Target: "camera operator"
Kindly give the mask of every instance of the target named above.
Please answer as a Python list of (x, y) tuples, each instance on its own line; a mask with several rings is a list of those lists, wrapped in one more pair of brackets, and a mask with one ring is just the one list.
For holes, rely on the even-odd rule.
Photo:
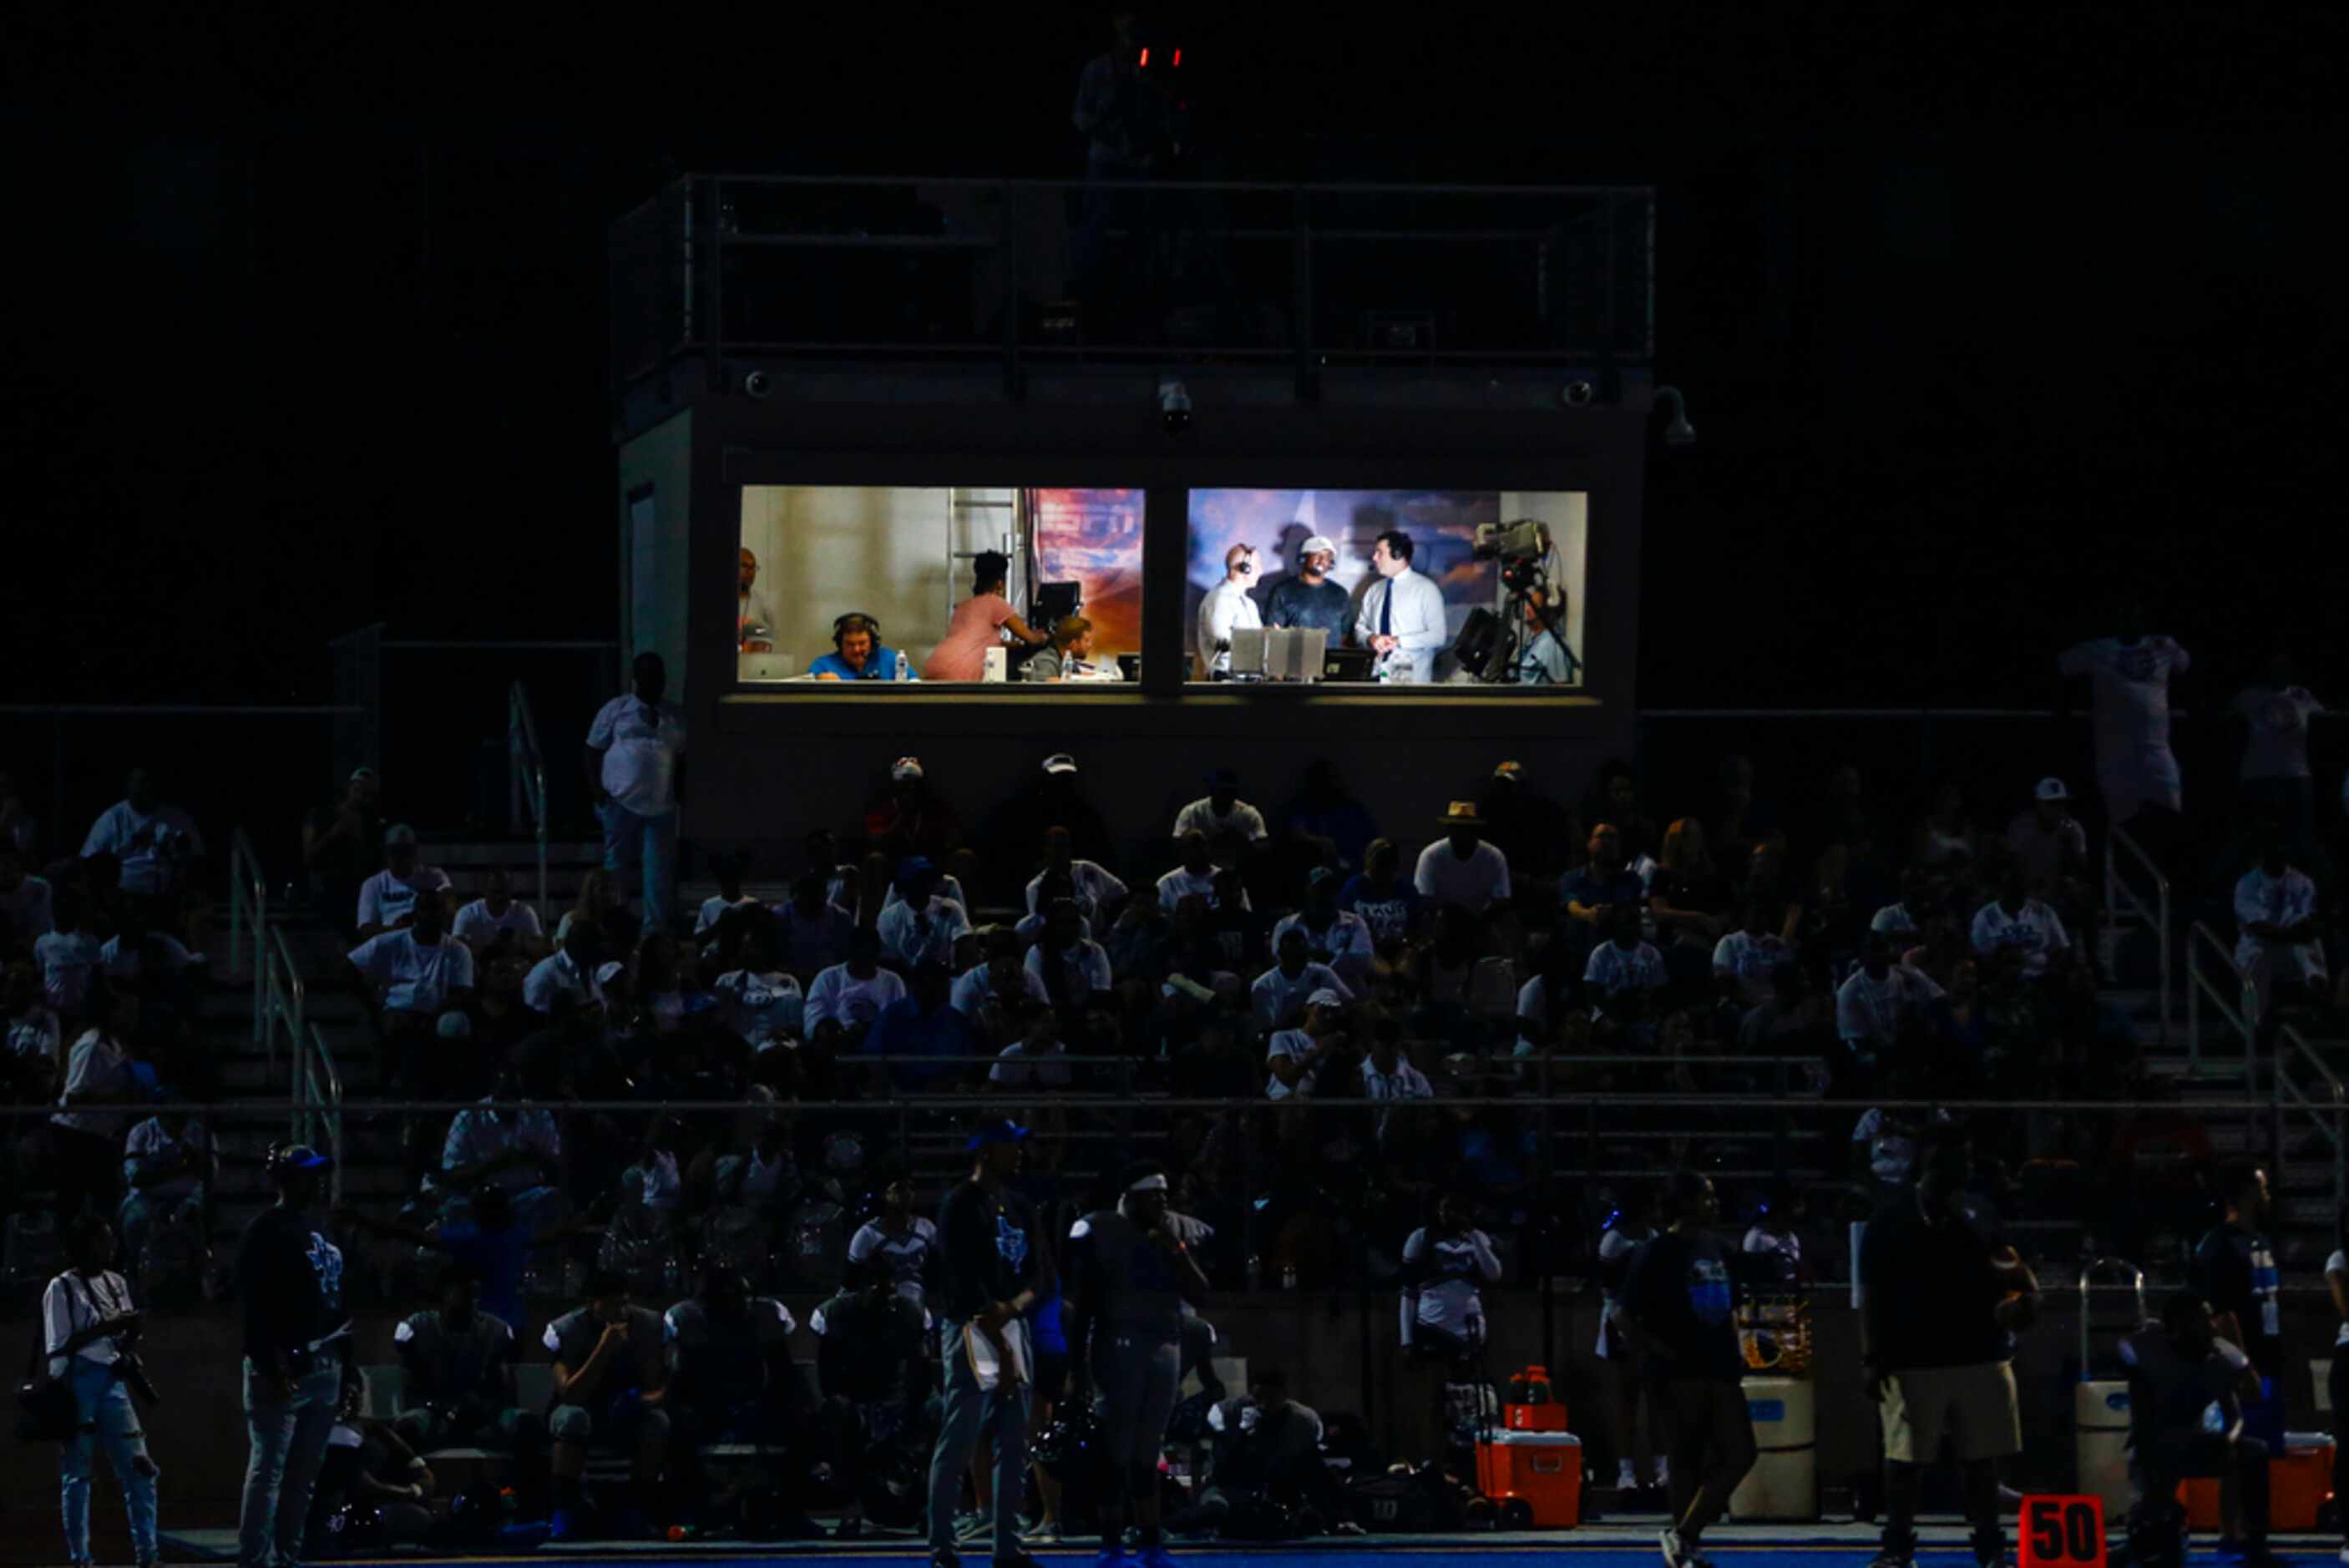
[(132, 1352), (144, 1315), (133, 1308), (126, 1279), (111, 1270), (117, 1242), (112, 1227), (101, 1219), (86, 1218), (69, 1231), (66, 1248), (69, 1266), (48, 1284), (41, 1304), (48, 1377), (71, 1388), (74, 1429), (64, 1444), (61, 1458), (63, 1521), (70, 1563), (90, 1563), (89, 1523), (94, 1449), (101, 1443), (124, 1494), (136, 1561), (142, 1567), (159, 1561), (156, 1535), (156, 1468), (129, 1393), (133, 1387), (153, 1400)]
[(305, 1145), (274, 1146), (265, 1162), (278, 1202), (249, 1223), (236, 1265), (243, 1315), (243, 1387), (250, 1448), (240, 1515), (239, 1563), (245, 1568), (299, 1562), (312, 1492), (339, 1402), (350, 1325), (343, 1302), (344, 1255), (309, 1217), (328, 1159)]
[(863, 1534), (867, 1486), (878, 1458), (911, 1433), (929, 1384), (923, 1309), (896, 1289), (888, 1269), (874, 1260), (849, 1264), (842, 1290), (813, 1311), (809, 1326), (818, 1339), (817, 1367), (823, 1404), (817, 1418), (822, 1438), (846, 1495), (836, 1535), (846, 1540)]

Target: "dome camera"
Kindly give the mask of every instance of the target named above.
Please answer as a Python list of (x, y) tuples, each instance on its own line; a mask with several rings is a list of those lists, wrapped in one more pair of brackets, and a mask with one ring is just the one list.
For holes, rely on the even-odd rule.
[(1567, 383), (1562, 391), (1563, 400), (1568, 407), (1579, 407), (1588, 406), (1594, 398), (1595, 391), (1593, 385), (1589, 381), (1578, 379)]
[(1158, 397), (1163, 427), (1170, 434), (1181, 434), (1191, 427), (1193, 416), (1192, 400), (1181, 380), (1166, 379), (1159, 383)]
[(1696, 431), (1687, 416), (1684, 395), (1676, 387), (1666, 386), (1657, 388), (1654, 400), (1658, 406), (1669, 407), (1671, 413), (1664, 437), (1667, 445), (1678, 448), (1692, 446), (1696, 439)]
[(772, 380), (769, 374), (762, 370), (753, 370), (745, 376), (742, 382), (742, 392), (752, 400), (766, 400), (771, 396), (774, 389)]

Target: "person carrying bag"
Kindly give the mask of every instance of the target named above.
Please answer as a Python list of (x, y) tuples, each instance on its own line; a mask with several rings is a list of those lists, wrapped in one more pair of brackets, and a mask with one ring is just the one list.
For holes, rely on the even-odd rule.
[(62, 1515), (70, 1564), (90, 1563), (89, 1516), (95, 1450), (102, 1446), (124, 1494), (136, 1563), (142, 1568), (158, 1562), (156, 1487), (159, 1471), (149, 1452), (131, 1391), (153, 1398), (132, 1348), (142, 1321), (124, 1276), (110, 1270), (118, 1243), (111, 1224), (95, 1217), (79, 1222), (66, 1240), (69, 1267), (50, 1282), (43, 1296), (41, 1321), (47, 1362), (20, 1393), (19, 1435), (61, 1442)]

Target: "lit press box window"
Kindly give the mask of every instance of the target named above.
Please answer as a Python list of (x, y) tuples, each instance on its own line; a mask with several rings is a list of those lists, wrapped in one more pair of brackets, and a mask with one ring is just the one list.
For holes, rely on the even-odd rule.
[(1185, 608), (1192, 680), (1242, 684), (1311, 681), (1453, 690), (1515, 686), (1575, 688), (1585, 682), (1581, 656), (1588, 497), (1581, 491), (1218, 490), (1191, 490)]
[(1060, 687), (1134, 679), (1141, 644), (1143, 490), (1128, 489), (747, 486), (742, 490), (737, 634), (739, 675), (745, 683), (1022, 683)]

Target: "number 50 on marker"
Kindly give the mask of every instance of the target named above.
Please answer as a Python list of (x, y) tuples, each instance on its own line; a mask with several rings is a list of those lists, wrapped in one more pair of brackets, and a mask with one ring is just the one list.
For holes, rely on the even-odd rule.
[(2020, 1517), (2018, 1568), (2105, 1568), (2106, 1558), (2103, 1500), (2096, 1496), (2029, 1496), (2023, 1500)]

